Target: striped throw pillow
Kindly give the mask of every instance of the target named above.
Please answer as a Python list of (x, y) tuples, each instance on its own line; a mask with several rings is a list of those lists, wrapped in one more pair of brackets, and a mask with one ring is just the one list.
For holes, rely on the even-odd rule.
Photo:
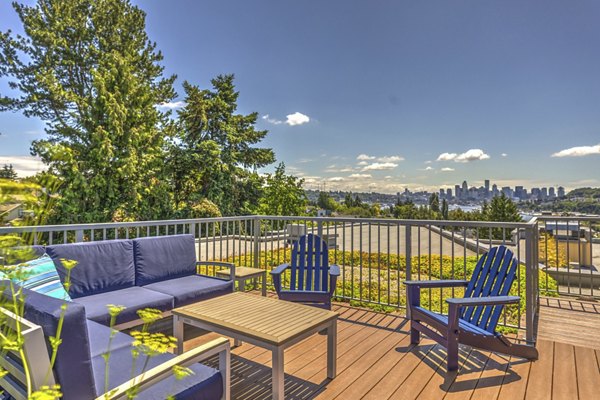
[(52, 297), (70, 301), (71, 299), (68, 293), (64, 288), (60, 279), (53, 261), (48, 255), (44, 254), (42, 257), (23, 263), (23, 271), (27, 276), (24, 281), (16, 282), (23, 287)]

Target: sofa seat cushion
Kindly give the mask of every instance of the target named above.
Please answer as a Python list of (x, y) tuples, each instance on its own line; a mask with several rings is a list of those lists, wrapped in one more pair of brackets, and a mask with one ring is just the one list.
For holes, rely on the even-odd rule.
[(87, 318), (104, 325), (108, 326), (110, 323), (110, 317), (107, 305), (118, 305), (126, 307), (116, 318), (116, 324), (120, 324), (140, 319), (135, 311), (145, 308), (154, 308), (164, 312), (173, 308), (173, 297), (169, 295), (138, 287), (129, 288), (78, 298), (73, 301), (84, 306), (86, 312)]
[(179, 307), (199, 301), (204, 300), (233, 292), (233, 285), (232, 281), (200, 275), (193, 275), (184, 277), (172, 279), (147, 285), (144, 288), (172, 296), (174, 299), (174, 307)]
[(134, 339), (130, 336), (124, 333), (115, 330), (111, 341), (110, 339), (111, 333), (111, 328), (88, 319), (86, 322), (90, 348), (91, 357), (95, 357), (103, 354), (107, 352), (110, 340), (110, 350), (113, 351), (123, 348), (131, 349), (131, 345)]
[(177, 235), (141, 238), (133, 240), (134, 249), (136, 278), (136, 286), (144, 286), (156, 282), (195, 274), (197, 270), (196, 263), (196, 257), (195, 240), (193, 235), (186, 234), (184, 235)]
[(131, 240), (110, 240), (104, 241), (67, 244), (47, 246), (46, 251), (53, 261), (63, 283), (67, 274), (67, 270), (60, 260), (63, 259), (76, 261), (77, 265), (71, 270), (71, 286), (68, 292), (72, 298), (76, 298), (135, 286), (135, 273), (133, 253), (133, 244)]
[[(182, 400), (220, 400), (223, 393), (223, 382), (219, 371), (213, 368), (198, 363), (188, 367), (195, 373), (179, 381), (175, 379), (172, 375), (139, 393), (138, 398), (148, 400), (164, 400), (170, 395), (174, 395), (175, 399)], [(134, 360), (130, 349), (122, 348), (112, 352), (109, 363), (109, 391), (132, 378), (131, 373)], [(105, 360), (100, 356), (95, 356), (92, 362), (98, 397), (104, 393), (105, 371)], [(146, 371), (175, 357), (174, 355), (168, 353), (149, 358)], [(146, 359), (146, 355), (140, 355), (135, 362), (135, 375), (139, 375)]]

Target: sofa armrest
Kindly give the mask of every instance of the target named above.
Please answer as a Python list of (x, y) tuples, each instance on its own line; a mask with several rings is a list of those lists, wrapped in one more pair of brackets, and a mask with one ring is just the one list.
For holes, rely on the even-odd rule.
[(104, 400), (108, 398), (112, 400), (128, 398), (127, 393), (132, 387), (139, 387), (139, 392), (172, 375), (172, 368), (176, 365), (186, 367), (193, 364), (207, 359), (215, 355), (219, 354), (219, 370), (223, 378), (224, 392), (223, 399), (230, 399), (230, 343), (228, 338), (218, 338), (175, 357), (131, 379), (106, 393), (100, 396), (95, 400)]
[(235, 264), (227, 262), (213, 261), (200, 261), (196, 263), (196, 267), (203, 265), (210, 266), (217, 267), (224, 267), (229, 268), (230, 272), (230, 280), (234, 281), (235, 275)]

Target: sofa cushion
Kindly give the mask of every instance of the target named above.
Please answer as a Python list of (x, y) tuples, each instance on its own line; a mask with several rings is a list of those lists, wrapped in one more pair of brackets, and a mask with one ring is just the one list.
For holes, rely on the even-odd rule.
[(131, 345), (134, 339), (130, 336), (122, 332), (116, 331), (113, 334), (112, 341), (110, 338), (112, 329), (106, 326), (88, 319), (86, 322), (89, 340), (91, 357), (95, 357), (103, 354), (107, 352), (110, 340), (110, 350), (113, 351), (123, 348), (127, 348), (131, 349)]
[[(195, 374), (178, 381), (171, 375), (167, 378), (153, 385), (140, 393), (138, 398), (146, 400), (164, 400), (170, 395), (174, 395), (177, 400), (220, 400), (223, 393), (223, 383), (222, 378), (218, 370), (201, 364), (195, 364), (190, 367)], [(109, 391), (132, 378), (131, 373), (133, 361), (131, 350), (126, 348), (122, 348), (112, 352), (109, 363)], [(104, 387), (101, 383), (105, 381), (105, 362), (101, 356), (97, 356), (93, 358), (93, 367), (98, 397), (104, 393)], [(146, 371), (171, 359), (176, 356), (169, 354), (162, 354), (149, 359)], [(135, 363), (135, 375), (141, 374), (146, 356), (141, 355)]]
[(87, 318), (104, 325), (108, 326), (110, 323), (110, 316), (107, 305), (111, 304), (127, 307), (116, 317), (116, 324), (119, 324), (132, 321), (139, 319), (136, 311), (144, 308), (154, 308), (164, 312), (173, 308), (173, 297), (165, 294), (139, 287), (131, 287), (123, 289), (74, 299), (75, 302), (84, 306), (86, 311)]
[(141, 238), (133, 240), (134, 247), (136, 278), (136, 286), (142, 286), (169, 279), (196, 274), (196, 264), (195, 241), (193, 235), (173, 235), (171, 236), (165, 236)]
[(233, 292), (233, 282), (228, 280), (199, 275), (193, 275), (189, 276), (153, 283), (143, 287), (149, 289), (172, 296), (174, 299), (174, 307), (178, 307)]
[[(66, 302), (67, 306), (64, 316), (61, 338), (62, 342), (58, 349), (54, 367), (55, 378), (60, 385), (64, 400), (73, 400), (93, 398), (96, 393), (88, 336), (85, 311), (82, 306), (72, 302)], [(25, 297), (24, 317), (31, 322), (41, 327), (48, 342), (48, 337), (56, 335), (64, 301), (25, 289), (22, 289)], [(1, 281), (0, 286), (0, 291), (5, 298), (10, 295), (10, 289), (6, 289), (7, 281)], [(49, 354), (51, 354), (50, 346), (47, 342)]]
[(74, 298), (131, 287), (135, 285), (135, 273), (133, 255), (133, 244), (131, 240), (113, 240), (107, 241), (89, 242), (47, 246), (46, 251), (53, 260), (63, 283), (66, 275), (66, 270), (60, 259), (74, 260), (78, 263), (71, 271), (71, 287), (68, 293)]

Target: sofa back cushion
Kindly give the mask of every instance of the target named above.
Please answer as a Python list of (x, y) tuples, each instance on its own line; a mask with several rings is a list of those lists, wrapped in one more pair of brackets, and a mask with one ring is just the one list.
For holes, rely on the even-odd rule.
[(71, 286), (69, 293), (72, 298), (76, 298), (135, 286), (135, 272), (133, 254), (133, 244), (131, 240), (112, 240), (108, 241), (89, 242), (47, 246), (45, 251), (53, 260), (63, 283), (68, 272), (61, 262), (61, 259), (74, 260), (78, 263), (71, 271)]
[[(51, 336), (56, 336), (63, 304), (67, 304), (64, 316), (62, 331), (60, 338), (63, 342), (59, 345), (53, 370), (57, 383), (61, 385), (64, 400), (95, 398), (96, 393), (87, 328), (85, 310), (83, 306), (72, 302), (67, 302), (25, 289), (23, 289), (25, 302), (24, 307), (24, 318), (35, 324), (41, 326), (46, 339), (49, 355), (51, 355), (51, 348), (47, 339)], [(6, 281), (0, 281), (0, 294), (5, 300), (10, 299), (11, 293)]]
[(136, 285), (141, 286), (169, 279), (192, 275), (196, 273), (196, 263), (195, 240), (193, 235), (174, 235), (170, 236), (163, 236), (142, 238), (133, 240), (134, 247), (136, 278)]

